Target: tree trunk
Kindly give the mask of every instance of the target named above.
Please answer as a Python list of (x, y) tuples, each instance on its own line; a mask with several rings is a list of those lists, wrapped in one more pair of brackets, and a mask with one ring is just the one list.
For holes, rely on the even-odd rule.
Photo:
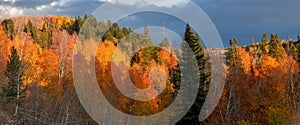
[[(18, 114), (19, 102), (20, 88), (20, 84), (18, 81), (17, 86), (17, 93), (16, 102), (16, 106), (14, 116), (16, 116)], [(18, 77), (18, 79), (19, 79), (19, 78)]]
[(67, 125), (68, 123), (69, 111), (69, 106), (66, 106), (66, 116), (64, 125)]
[(230, 121), (230, 109), (232, 94), (232, 87), (228, 88), (231, 89), (229, 91), (229, 95), (227, 103), (226, 112), (226, 116), (225, 116), (227, 121)]
[(37, 79), (36, 88), (36, 94), (35, 107), (35, 111), (36, 109), (35, 113), (35, 117), (37, 120), (38, 112), (38, 97), (39, 99), (38, 93), (39, 91), (38, 86), (38, 82), (39, 82)]
[(289, 80), (291, 92), (291, 98), (293, 103), (293, 107), (296, 111), (296, 104), (297, 106), (294, 96), (294, 84), (293, 80), (292, 67), (293, 63), (290, 63), (289, 68)]

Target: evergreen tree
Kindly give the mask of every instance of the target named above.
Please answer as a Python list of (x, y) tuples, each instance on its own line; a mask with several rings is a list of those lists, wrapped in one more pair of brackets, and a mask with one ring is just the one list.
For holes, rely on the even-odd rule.
[(114, 41), (114, 37), (110, 31), (108, 31), (103, 35), (102, 40), (103, 41), (107, 40)]
[[(117, 23), (115, 23), (111, 25), (102, 38), (103, 42), (105, 39), (112, 40), (113, 42), (113, 37), (114, 38), (118, 39), (118, 41), (114, 41), (114, 42), (118, 42), (124, 38), (123, 30), (119, 27)], [(116, 43), (115, 43), (116, 45), (118, 44)]]
[(271, 39), (270, 43), (269, 56), (271, 56), (273, 58), (277, 58), (282, 57), (283, 53), (284, 53), (284, 49), (280, 43), (280, 40), (278, 35), (271, 34)]
[(234, 45), (237, 46), (238, 46), (238, 43), (236, 37), (234, 37)]
[(171, 46), (169, 42), (166, 34), (165, 29), (163, 29), (163, 41), (158, 45), (161, 47), (166, 47), (167, 48)]
[(42, 32), (40, 38), (41, 39), (40, 43), (37, 44), (39, 44), (41, 48), (45, 49), (51, 46), (52, 42), (52, 37), (51, 39), (52, 35), (51, 30), (48, 30), (45, 25), (44, 23), (42, 30), (40, 31)]
[(24, 31), (28, 33), (30, 33), (30, 34), (33, 39), (35, 43), (39, 43), (39, 38), (38, 40), (36, 29), (33, 25), (31, 21), (28, 21), (27, 26), (26, 26)]
[[(298, 39), (296, 43), (296, 47), (295, 45), (296, 49), (296, 53), (295, 54), (296, 58), (298, 58), (298, 62), (300, 63), (300, 36), (298, 35), (297, 37)], [(300, 69), (300, 64), (299, 67)]]
[[(198, 76), (193, 73), (197, 73), (198, 71), (194, 61), (194, 55), (190, 48), (188, 43), (186, 41), (182, 41), (184, 42), (181, 45), (181, 50), (182, 52), (180, 58), (180, 71), (176, 71), (179, 73), (181, 73), (180, 78), (179, 76), (181, 82), (180, 85), (181, 86), (185, 85), (184, 84), (190, 88), (198, 90), (198, 87), (193, 78), (193, 76), (196, 77)], [(180, 106), (175, 106), (179, 109), (173, 109), (176, 110), (183, 110), (180, 108), (185, 107), (186, 107), (186, 104), (193, 104), (192, 107), (190, 107), (189, 111), (184, 115), (182, 119), (177, 122), (176, 125), (182, 125), (199, 124), (198, 115), (200, 114), (197, 114), (192, 110), (194, 106), (195, 100), (190, 100), (190, 98), (184, 97), (183, 97), (181, 101), (183, 103), (178, 105)], [(176, 88), (178, 89), (183, 93), (187, 93), (187, 95), (185, 96), (192, 97), (193, 97), (190, 93), (191, 90), (180, 87), (181, 88)], [(185, 74), (187, 74), (186, 76), (182, 76)], [(186, 77), (184, 80), (183, 77)], [(198, 112), (200, 113), (200, 111), (195, 111)], [(190, 67), (193, 66), (195, 67)], [(192, 71), (192, 75), (191, 73)]]
[(185, 61), (187, 61), (185, 53), (187, 52), (185, 49), (191, 48), (193, 53), (192, 55), (195, 56), (192, 58), (196, 58), (198, 67), (198, 77), (200, 80), (200, 85), (195, 87), (195, 83), (192, 81), (187, 82), (199, 90), (195, 101), (194, 101), (192, 106), (186, 115), (178, 122), (177, 123), (178, 125), (185, 124), (193, 125), (194, 124), (200, 124), (199, 118), (198, 116), (204, 103), (206, 97), (206, 93), (207, 91), (206, 86), (208, 83), (209, 74), (206, 70), (207, 57), (205, 55), (203, 46), (201, 45), (200, 38), (198, 34), (195, 35), (192, 29), (189, 24), (187, 24), (184, 39), (185, 42), (187, 42), (189, 47), (183, 44), (181, 48), (183, 52), (182, 59), (184, 63), (189, 63)]
[(72, 30), (78, 34), (82, 27), (82, 26), (84, 23), (88, 18), (88, 17), (86, 14), (83, 19), (79, 16), (77, 17), (75, 17), (75, 21), (72, 27)]
[(8, 86), (4, 88), (3, 87), (5, 95), (9, 97), (18, 95), (17, 94), (17, 84), (21, 84), (22, 81), (21, 78), (23, 74), (21, 68), (21, 62), (19, 58), (20, 58), (18, 54), (16, 48), (15, 50), (14, 45), (11, 50), (11, 55), (9, 57), (9, 61), (7, 63), (7, 68), (5, 72), (5, 74), (9, 79)]
[(170, 47), (171, 46), (169, 42), (167, 37), (164, 37), (163, 41), (158, 45), (161, 47)]
[(95, 28), (95, 26), (96, 28), (98, 23), (96, 17), (92, 15), (87, 16), (89, 17), (88, 20), (88, 21), (92, 26), (93, 27)]
[(111, 27), (112, 25), (112, 24), (111, 20), (108, 20), (106, 25), (108, 26), (106, 27)]
[[(296, 54), (297, 62), (300, 64), (300, 37), (298, 34), (297, 39), (298, 37), (296, 48), (296, 52), (297, 50)], [(299, 72), (298, 70), (298, 75), (300, 75), (300, 65), (298, 66)], [(300, 78), (297, 79), (300, 80)]]
[(144, 35), (146, 36), (150, 36), (148, 27), (147, 26), (146, 24), (144, 27)]
[(130, 32), (125, 26), (122, 30), (123, 33), (125, 37), (130, 34)]
[(51, 46), (52, 44), (52, 32), (46, 25), (45, 23), (42, 28), (43, 29), (36, 29), (35, 25), (34, 27), (31, 21), (28, 21), (28, 22), (24, 29), (24, 32), (29, 33), (32, 38), (33, 39), (35, 44), (38, 44), (41, 48), (45, 49)]
[(74, 31), (78, 34), (80, 30), (81, 27), (80, 24), (81, 17), (79, 15), (76, 19), (75, 17), (75, 21), (73, 26), (72, 29)]
[(193, 47), (193, 45), (195, 42), (195, 35), (192, 29), (189, 24), (187, 24), (186, 29), (184, 36), (184, 41), (186, 41), (190, 47)]
[[(210, 76), (208, 72), (206, 70), (207, 67), (206, 66), (208, 58), (206, 56), (204, 52), (204, 49), (201, 43), (200, 38), (198, 34), (196, 34), (196, 40), (195, 38), (196, 42), (194, 48), (194, 54), (196, 57), (197, 63), (199, 68), (199, 72), (200, 82), (203, 86), (203, 87), (201, 86), (203, 90), (206, 91), (206, 85), (208, 81), (207, 81), (209, 76)], [(207, 92), (203, 92), (205, 93)]]
[[(297, 42), (296, 40), (295, 45), (297, 49), (297, 50), (300, 49), (300, 39), (300, 35), (297, 36)], [(299, 47), (299, 48), (298, 48), (298, 47)]]
[(154, 47), (154, 45), (150, 36), (148, 27), (146, 26), (144, 26), (144, 34), (141, 34), (140, 33), (138, 41), (140, 42), (135, 44), (140, 45), (139, 48), (141, 48), (147, 46), (147, 48), (145, 48), (143, 52), (142, 59), (143, 60), (142, 63), (141, 63), (144, 68), (146, 68), (147, 64), (148, 66), (151, 60), (155, 60), (157, 62), (161, 63), (160, 59), (159, 61), (158, 59), (157, 52), (160, 51), (160, 48), (156, 47)]
[(116, 39), (120, 40), (124, 37), (123, 33), (121, 29), (117, 23), (114, 23), (109, 29), (109, 30)]
[[(7, 67), (5, 73), (9, 80), (8, 84), (2, 88), (4, 95), (9, 98), (10, 98), (14, 99), (9, 101), (10, 102), (16, 102), (15, 115), (18, 113), (19, 101), (19, 100), (25, 93), (25, 89), (22, 89), (22, 84), (23, 86), (22, 79), (23, 72), (22, 69), (22, 61), (21, 61), (16, 49), (15, 50), (14, 45), (11, 50), (11, 55), (9, 56), (9, 60), (7, 63)], [(17, 101), (14, 101), (15, 100)]]
[(142, 39), (142, 43), (140, 43), (144, 46), (154, 46), (153, 42), (150, 35), (149, 30), (147, 26), (145, 26), (144, 29), (144, 35), (139, 35), (142, 37), (139, 39)]
[(96, 26), (93, 26), (97, 24), (92, 24), (96, 22), (93, 20), (94, 19), (88, 18), (90, 19), (86, 20), (80, 30), (82, 31), (79, 33), (79, 37), (80, 35), (83, 39), (87, 40), (88, 39), (92, 39), (97, 40), (97, 38), (95, 38), (96, 34), (95, 28), (96, 30)]
[(233, 40), (231, 38), (230, 41), (230, 46), (229, 50), (226, 52), (227, 64), (227, 65), (231, 67), (242, 66), (241, 59), (240, 54), (239, 56), (239, 51), (237, 47), (238, 47), (238, 42), (236, 38), (235, 36)]
[(288, 41), (287, 46), (287, 52), (289, 56), (293, 56), (294, 60), (296, 58), (297, 52), (296, 46), (295, 46), (293, 41)]
[(88, 19), (88, 15), (86, 14), (85, 13), (83, 20), (86, 21)]
[(13, 20), (9, 19), (4, 19), (6, 20), (2, 21), (1, 25), (3, 26), (4, 31), (7, 35), (7, 36), (11, 41), (13, 39), (14, 33), (14, 24)]
[(267, 34), (263, 34), (262, 40), (261, 47), (260, 47), (263, 55), (267, 54), (267, 50), (266, 47), (269, 41), (268, 35)]

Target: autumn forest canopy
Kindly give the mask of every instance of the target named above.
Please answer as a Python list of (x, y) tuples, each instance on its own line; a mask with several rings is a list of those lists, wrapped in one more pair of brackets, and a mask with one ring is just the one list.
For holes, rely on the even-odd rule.
[[(62, 16), (30, 17), (26, 16), (4, 19), (0, 19), (0, 104), (0, 123), (17, 124), (121, 124), (124, 119), (129, 123), (136, 124), (128, 118), (118, 118), (119, 120), (113, 120), (111, 112), (105, 107), (101, 108), (105, 113), (99, 115), (98, 119), (92, 118), (81, 104), (80, 100), (77, 95), (73, 77), (74, 71), (79, 74), (83, 69), (73, 70), (73, 62), (76, 58), (76, 65), (94, 65), (94, 70), (99, 88), (112, 107), (122, 112), (134, 116), (149, 116), (160, 112), (169, 107), (177, 98), (182, 85), (198, 90), (194, 101), (186, 98), (180, 98), (177, 107), (174, 111), (184, 113), (183, 118), (175, 122), (171, 117), (140, 121), (139, 123), (151, 123), (155, 124), (164, 123), (180, 125), (213, 124), (300, 124), (300, 35), (296, 40), (281, 38), (276, 34), (262, 34), (262, 39), (258, 41), (252, 40), (252, 44), (245, 46), (239, 46), (237, 36), (229, 40), (230, 48), (205, 48), (202, 44), (201, 39), (189, 24), (181, 29), (185, 31), (182, 43), (178, 50), (174, 48), (166, 35), (162, 41), (156, 46), (150, 35), (148, 27), (144, 26), (144, 33), (136, 33), (128, 27), (121, 27), (116, 23), (110, 21), (104, 22), (90, 15), (72, 18)], [(218, 49), (224, 52), (223, 64), (221, 67), (226, 70), (225, 86), (222, 93), (221, 98), (212, 114), (204, 121), (199, 122), (199, 115), (210, 87), (212, 63), (210, 52)], [(129, 80), (137, 88), (143, 90), (147, 89), (147, 97), (157, 96), (147, 101), (138, 101), (123, 94), (120, 90), (127, 90)], [(187, 112), (182, 112), (187, 103), (192, 104)], [(127, 91), (136, 97), (140, 96), (138, 91)], [(193, 96), (190, 90), (183, 90), (187, 96)], [(194, 72), (190, 75), (183, 75), (185, 71)], [(91, 79), (92, 74), (82, 74)], [(196, 62), (192, 68), (193, 58)], [(199, 81), (192, 81), (196, 77)], [(175, 115), (172, 110), (170, 116)], [(98, 94), (91, 91), (90, 94)], [(118, 86), (114, 83), (118, 81)]]

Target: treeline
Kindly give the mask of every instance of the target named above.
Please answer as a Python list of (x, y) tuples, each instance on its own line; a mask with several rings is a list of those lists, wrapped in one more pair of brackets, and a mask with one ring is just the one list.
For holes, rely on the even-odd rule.
[(6, 115), (0, 117), (1, 121), (0, 122), (4, 124), (96, 124), (85, 111), (77, 98), (72, 79), (72, 63), (73, 47), (77, 40), (77, 33), (71, 33), (69, 28), (74, 26), (75, 20), (67, 17), (47, 17), (35, 19), (34, 17), (27, 20), (25, 24), (23, 20), (13, 19), (4, 19), (1, 24), (0, 29), (0, 64), (1, 102), (0, 113)]
[[(104, 72), (96, 76), (100, 79), (99, 84), (100, 88), (110, 88), (103, 90), (108, 97), (113, 95), (110, 93), (116, 93), (117, 89), (111, 86), (113, 80), (108, 76), (111, 68), (107, 64), (111, 62), (111, 56), (119, 42), (121, 47), (120, 51), (129, 50), (129, 53), (134, 54), (134, 50), (138, 50), (146, 46), (154, 46), (147, 27), (145, 25), (145, 34), (139, 34), (135, 33), (128, 28), (120, 28), (117, 23), (103, 22), (98, 22), (93, 16), (89, 17), (85, 16), (84, 18), (78, 17), (74, 19), (63, 17), (45, 17), (38, 20), (30, 19), (25, 23), (18, 25), (18, 19), (4, 19), (1, 24), (0, 29), (0, 37), (1, 89), (1, 104), (0, 111), (7, 115), (7, 118), (3, 118), (3, 123), (16, 124), (93, 124), (97, 123), (85, 112), (77, 97), (73, 83), (72, 74), (72, 55), (91, 53), (89, 49), (82, 50), (82, 52), (73, 52), (74, 46), (79, 40), (90, 41), (94, 42), (83, 42), (82, 47), (86, 46), (91, 47), (98, 47), (96, 62), (96, 66), (97, 72)], [(162, 110), (166, 107), (170, 105), (176, 94), (176, 86), (178, 89), (178, 84), (171, 74), (176, 72), (178, 65), (176, 58), (175, 50), (172, 50), (172, 54), (164, 49), (171, 50), (166, 37), (161, 45), (162, 49), (151, 47), (137, 53), (131, 64), (130, 73), (136, 85), (142, 88), (148, 85), (151, 85), (149, 73), (153, 67), (162, 69), (162, 73), (170, 77), (163, 81), (155, 81), (161, 84), (168, 84), (162, 95), (149, 102), (136, 102), (132, 100), (128, 100), (118, 97), (115, 104), (123, 110), (127, 111), (129, 106), (136, 109), (131, 111), (135, 115), (148, 115)], [(81, 61), (91, 63), (92, 59), (89, 58)], [(159, 90), (153, 88), (151, 91), (155, 93)], [(13, 121), (5, 120), (12, 117)], [(148, 106), (145, 110), (144, 106)]]
[(252, 44), (245, 47), (238, 46), (237, 38), (230, 39), (230, 48), (226, 49), (227, 71), (226, 86), (225, 86), (223, 95), (215, 111), (206, 122), (208, 123), (221, 124), (295, 124), (299, 124), (300, 99), (299, 72), (299, 62), (300, 38), (298, 35), (298, 40), (281, 40), (276, 34), (271, 34), (269, 39), (268, 35), (264, 34), (260, 43), (256, 43), (252, 39)]
[[(119, 41), (133, 31), (129, 28), (120, 28), (117, 23), (112, 23), (109, 19), (107, 22), (99, 21), (99, 23), (94, 16), (90, 15), (86, 15), (83, 17), (78, 16), (73, 19), (66, 17), (60, 16), (37, 18), (36, 20), (35, 17), (31, 17), (26, 18), (27, 22), (25, 24), (23, 20), (19, 20), (15, 18), (13, 19), (4, 19), (1, 23), (4, 31), (9, 39), (12, 40), (14, 36), (20, 34), (20, 31), (30, 34), (35, 43), (39, 44), (43, 48), (49, 48), (52, 44), (52, 38), (53, 32), (65, 30), (71, 35), (75, 34), (73, 33), (80, 34), (85, 39), (93, 38), (98, 41), (104, 40), (117, 41), (113, 39), (117, 39)], [(19, 27), (15, 27), (16, 24)], [(26, 17), (22, 17), (22, 19), (24, 18)], [(80, 31), (81, 29), (81, 33), (79, 33)], [(31, 22), (34, 21), (35, 23)]]
[[(245, 47), (238, 46), (237, 38), (230, 39), (230, 47), (226, 49), (226, 58), (224, 66), (227, 70), (226, 83), (222, 97), (217, 107), (211, 116), (205, 121), (199, 122), (198, 117), (210, 86), (210, 63), (209, 50), (205, 50), (201, 44), (199, 35), (193, 31), (189, 25), (186, 26), (184, 40), (179, 51), (171, 47), (167, 37), (155, 48), (146, 25), (143, 34), (134, 33), (130, 28), (120, 28), (117, 23), (98, 21), (94, 16), (70, 18), (57, 16), (53, 17), (43, 17), (38, 20), (30, 19), (20, 25), (16, 19), (5, 19), (1, 22), (0, 31), (0, 61), (1, 103), (0, 112), (5, 112), (15, 120), (11, 124), (96, 124), (96, 121), (102, 124), (111, 124), (109, 116), (111, 116), (110, 112), (100, 115), (102, 117), (93, 120), (82, 107), (76, 94), (72, 76), (72, 57), (84, 59), (79, 62), (87, 66), (95, 63), (96, 76), (100, 88), (110, 103), (123, 112), (137, 116), (145, 116), (157, 113), (168, 107), (176, 99), (181, 83), (198, 90), (197, 96), (195, 101), (187, 99), (180, 100), (182, 105), (178, 105), (179, 111), (187, 103), (193, 104), (189, 110), (180, 121), (171, 124), (280, 124), (299, 124), (299, 108), (300, 100), (299, 90), (300, 36), (298, 40), (282, 41), (276, 34), (271, 34), (269, 40), (268, 35), (264, 34), (261, 42), (252, 44)], [(143, 102), (133, 100), (123, 95), (114, 84), (111, 65), (116, 67), (120, 70), (115, 71), (117, 76), (124, 76), (126, 72), (124, 66), (129, 68), (130, 78), (119, 77), (122, 87), (126, 89), (126, 81), (130, 79), (137, 88), (144, 89), (149, 87), (154, 82), (166, 85), (161, 95), (151, 100)], [(195, 72), (195, 74), (184, 76), (186, 81), (181, 81), (183, 71)], [(150, 95), (159, 92), (159, 87), (149, 89)], [(93, 49), (97, 49), (95, 60), (90, 57)], [(172, 119), (164, 118), (162, 122), (169, 124)], [(200, 79), (199, 84), (192, 80), (195, 76)], [(195, 67), (188, 67), (193, 65), (192, 58), (197, 61)], [(73, 51), (76, 44), (80, 51)], [(116, 56), (117, 60), (112, 60), (112, 55)], [(183, 90), (188, 94), (192, 90)], [(129, 59), (131, 64), (125, 64)], [(117, 51), (121, 55), (113, 54)], [(153, 73), (152, 69), (159, 69)], [(155, 118), (152, 122), (159, 120)], [(131, 58), (126, 55), (133, 55)]]

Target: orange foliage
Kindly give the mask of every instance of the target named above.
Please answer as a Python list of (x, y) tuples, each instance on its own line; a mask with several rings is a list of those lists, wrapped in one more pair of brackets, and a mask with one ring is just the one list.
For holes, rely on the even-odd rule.
[(58, 29), (62, 29), (63, 27), (63, 25), (70, 25), (74, 23), (74, 19), (68, 17), (62, 16), (55, 16), (51, 18), (51, 24), (55, 25), (54, 26), (54, 28)]
[(38, 64), (40, 65), (41, 69), (43, 69), (40, 75), (41, 77), (41, 79), (40, 84), (41, 82), (43, 86), (47, 86), (52, 83), (51, 87), (57, 88), (52, 85), (57, 85), (58, 76), (59, 60), (58, 62), (59, 58), (58, 55), (53, 52), (50, 50), (44, 50), (40, 55), (41, 60), (39, 60)]
[[(110, 102), (116, 107), (124, 112), (128, 113), (130, 108), (132, 114), (137, 115), (149, 115), (158, 112), (162, 110), (171, 103), (174, 99), (172, 93), (175, 91), (173, 83), (170, 83), (169, 79), (169, 70), (177, 65), (176, 56), (170, 56), (170, 53), (168, 51), (164, 50), (157, 51), (158, 60), (161, 62), (157, 62), (153, 59), (144, 66), (139, 62), (134, 62), (130, 67), (123, 62), (126, 61), (126, 54), (114, 46), (113, 42), (106, 41), (99, 43), (95, 58), (96, 64), (96, 72), (98, 83), (103, 93)], [(164, 89), (163, 94), (151, 100), (143, 102), (141, 101), (136, 101), (124, 96), (118, 89), (115, 85), (114, 81), (111, 75), (111, 64), (118, 68), (114, 71), (122, 83), (119, 83), (122, 87), (126, 89), (127, 83), (125, 82), (127, 78), (122, 76), (125, 76), (126, 70), (125, 72), (127, 66), (129, 70), (130, 79), (137, 88), (142, 89), (148, 89), (149, 91), (146, 96), (151, 96), (159, 94), (157, 88), (151, 86), (161, 85), (169, 83)], [(143, 58), (143, 49), (137, 53), (139, 59)], [(114, 57), (114, 62), (111, 61)], [(159, 71), (157, 70), (154, 71), (154, 69), (159, 69)], [(154, 82), (159, 84), (153, 84)]]
[(4, 73), (5, 72), (6, 64), (6, 63), (8, 59), (8, 55), (10, 51), (8, 47), (7, 47), (10, 42), (8, 42), (8, 40), (7, 36), (3, 30), (2, 26), (0, 26), (0, 82), (2, 83), (6, 83), (6, 79), (5, 79), (6, 77)]
[(262, 69), (263, 73), (267, 74), (271, 72), (271, 70), (272, 70), (279, 67), (280, 65), (277, 60), (268, 56), (265, 56), (264, 60), (263, 58)]
[(243, 65), (244, 71), (249, 73), (251, 70), (251, 64), (252, 66), (251, 61), (251, 57), (249, 53), (244, 49), (242, 47), (238, 47), (239, 55), (240, 56), (242, 60), (241, 61)]
[(113, 53), (115, 49), (115, 47), (113, 43), (113, 42), (106, 40), (105, 41), (100, 43), (98, 47), (96, 55), (97, 55), (96, 58), (99, 62), (99, 63), (104, 64), (108, 64), (106, 63), (111, 62)]

